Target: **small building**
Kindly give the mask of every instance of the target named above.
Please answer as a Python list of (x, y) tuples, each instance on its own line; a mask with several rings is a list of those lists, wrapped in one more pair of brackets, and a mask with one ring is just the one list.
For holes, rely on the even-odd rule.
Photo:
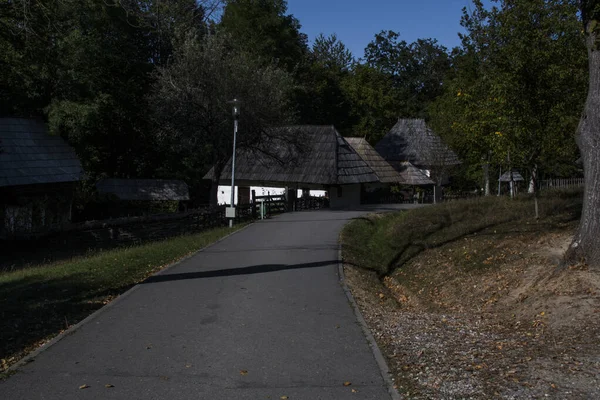
[(378, 177), (380, 182), (384, 184), (395, 184), (411, 186), (429, 186), (434, 185), (434, 181), (430, 179), (427, 175), (413, 165), (408, 161), (396, 163), (397, 167), (396, 169), (389, 163), (363, 138), (357, 138), (345, 138), (348, 143), (352, 146), (357, 153), (374, 171)]
[[(507, 171), (501, 175), (499, 179), (499, 183), (507, 183), (508, 192), (512, 196), (517, 194), (519, 190), (519, 182), (525, 181), (524, 177), (520, 173), (520, 172), (516, 170)], [(499, 189), (500, 192), (500, 186)]]
[(439, 185), (443, 184), (447, 181), (451, 168), (461, 163), (458, 157), (427, 125), (423, 119), (399, 119), (392, 129), (376, 144), (375, 150), (398, 171), (413, 169), (405, 162), (408, 162), (419, 169), (426, 175), (431, 178)]
[[(364, 185), (363, 202), (370, 203), (374, 203), (400, 201), (405, 201), (414, 198), (415, 194), (415, 186), (433, 187), (434, 183), (427, 175), (407, 161), (396, 164), (398, 169), (393, 168), (364, 138), (346, 138), (346, 140), (354, 149), (357, 153), (374, 171), (378, 177), (380, 182), (378, 183)], [(403, 186), (405, 188), (400, 192), (396, 192), (395, 196), (390, 193), (391, 185)]]
[[(361, 184), (379, 182), (377, 175), (338, 132), (333, 126), (315, 126), (307, 125), (273, 128), (279, 130), (280, 136), (301, 138), (302, 146), (296, 148), (292, 146), (275, 146), (267, 151), (238, 150), (236, 160), (235, 181), (236, 185), (243, 186), (286, 187), (293, 197), (298, 189), (309, 190), (327, 190), (331, 208), (345, 208), (360, 205)], [(219, 177), (219, 183), (225, 185), (231, 182), (231, 159)], [(215, 171), (211, 170), (203, 179), (212, 179)]]
[(81, 164), (74, 150), (61, 137), (49, 135), (43, 122), (31, 119), (9, 118), (0, 118), (0, 238), (18, 235), (44, 232), (70, 221), (74, 189), (83, 176)]

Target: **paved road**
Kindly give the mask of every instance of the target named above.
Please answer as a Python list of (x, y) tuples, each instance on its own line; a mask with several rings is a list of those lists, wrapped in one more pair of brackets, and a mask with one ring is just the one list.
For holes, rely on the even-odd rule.
[[(111, 307), (106, 308), (90, 321), (46, 350), (0, 386), (0, 399), (174, 399), (280, 399), (283, 395), (291, 399), (390, 399), (377, 364), (340, 284), (337, 273), (338, 257), (338, 232), (348, 220), (361, 214), (357, 212), (320, 211), (284, 214), (274, 219), (259, 222), (211, 247), (141, 285)], [(351, 382), (352, 386), (344, 387), (343, 382)], [(90, 388), (79, 389), (84, 384)]]

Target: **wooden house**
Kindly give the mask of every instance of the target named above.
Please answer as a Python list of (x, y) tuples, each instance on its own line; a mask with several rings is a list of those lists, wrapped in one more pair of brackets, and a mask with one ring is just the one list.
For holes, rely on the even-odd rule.
[[(331, 208), (344, 208), (360, 205), (361, 185), (366, 183), (379, 182), (379, 179), (373, 170), (355, 151), (333, 126), (289, 126), (275, 129), (285, 131), (279, 136), (301, 137), (303, 146), (297, 148), (282, 146), (268, 149), (270, 154), (246, 150), (237, 150), (235, 177), (236, 186), (248, 186), (286, 187), (290, 189), (322, 189), (327, 190)], [(231, 159), (221, 174), (219, 182), (225, 185), (231, 181)], [(204, 178), (212, 179), (214, 173), (212, 169)]]
[(61, 137), (49, 135), (43, 122), (29, 119), (9, 118), (0, 118), (0, 238), (16, 235), (43, 232), (70, 221), (72, 202), (75, 184), (82, 179), (83, 173), (81, 164), (74, 151)]
[[(363, 187), (362, 201), (365, 203), (373, 203), (406, 201), (415, 198), (415, 186), (433, 187), (434, 183), (427, 175), (407, 161), (396, 164), (398, 169), (393, 168), (364, 138), (346, 138), (346, 140), (354, 149), (357, 153), (374, 171), (379, 179), (379, 183), (365, 184)], [(400, 191), (392, 191), (391, 185), (403, 187)]]
[(413, 170), (407, 162), (421, 170), (426, 175), (431, 178), (439, 185), (445, 183), (452, 167), (461, 163), (458, 157), (427, 125), (423, 119), (399, 119), (392, 129), (375, 145), (375, 150), (399, 172)]
[(411, 186), (430, 186), (434, 184), (434, 181), (430, 179), (427, 175), (407, 161), (397, 163), (397, 170), (389, 163), (363, 138), (345, 138), (348, 143), (352, 146), (357, 153), (374, 171), (378, 177), (380, 182), (384, 184), (395, 184)]

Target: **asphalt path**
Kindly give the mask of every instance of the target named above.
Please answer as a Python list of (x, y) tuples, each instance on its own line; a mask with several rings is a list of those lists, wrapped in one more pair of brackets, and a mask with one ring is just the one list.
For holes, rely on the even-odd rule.
[(77, 328), (35, 356), (34, 361), (21, 366), (16, 373), (0, 385), (0, 399), (175, 399), (373, 399), (377, 400), (390, 399), (387, 386), (367, 340), (340, 283), (338, 272), (338, 238), (341, 228), (352, 218), (360, 217), (365, 211), (317, 211), (283, 214), (273, 219), (257, 222), (139, 285), (112, 304), (96, 313)]

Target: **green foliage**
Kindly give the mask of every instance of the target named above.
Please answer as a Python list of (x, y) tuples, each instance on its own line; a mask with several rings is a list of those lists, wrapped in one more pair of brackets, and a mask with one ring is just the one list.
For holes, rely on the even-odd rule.
[(458, 152), (463, 160), (475, 165), (487, 162), (508, 166), (507, 157), (510, 153), (510, 164), (530, 168), (540, 167), (547, 174), (558, 174), (567, 165), (572, 165), (577, 156), (573, 136), (584, 97), (586, 84), (586, 54), (582, 39), (576, 6), (572, 2), (559, 0), (537, 0), (528, 2), (501, 1), (498, 8), (486, 9), (480, 1), (475, 1), (473, 13), (463, 12), (462, 24), (468, 32), (463, 37), (463, 46), (455, 56), (453, 72), (445, 84), (446, 91), (432, 106), (432, 122), (434, 129), (443, 135)]
[(303, 61), (308, 49), (306, 35), (300, 32), (300, 23), (293, 15), (287, 14), (287, 2), (283, 0), (228, 0), (219, 25), (219, 29), (230, 35), (234, 40), (231, 45), (256, 57), (264, 59), (268, 65), (274, 61), (280, 67), (290, 72), (294, 71)]
[(582, 191), (564, 191), (562, 192), (546, 192), (540, 199), (540, 221), (531, 217), (533, 198), (525, 196), (518, 197), (514, 202), (504, 197), (488, 197), (471, 200), (463, 200), (435, 205), (409, 211), (391, 214), (371, 215), (365, 218), (360, 218), (347, 225), (342, 232), (342, 246), (344, 262), (361, 267), (374, 270), (382, 276), (391, 274), (417, 255), (429, 249), (452, 243), (457, 243), (472, 235), (484, 234), (493, 237), (522, 231), (545, 232), (563, 223), (578, 220), (582, 204)]
[(394, 124), (398, 117), (397, 107), (398, 103), (397, 93), (393, 86), (392, 77), (370, 66), (361, 64), (355, 66), (351, 74), (346, 77), (343, 82), (343, 89), (352, 106), (350, 115), (354, 123), (352, 130), (355, 135), (365, 136), (368, 141), (374, 144), (382, 138)]
[[(267, 149), (277, 138), (267, 132), (268, 127), (290, 124), (294, 120), (293, 108), (290, 102), (293, 85), (291, 76), (274, 65), (265, 66), (262, 61), (231, 45), (232, 38), (226, 34), (206, 35), (200, 40), (190, 37), (176, 53), (172, 64), (159, 70), (150, 100), (156, 121), (155, 140), (160, 152), (160, 173), (180, 176), (190, 183), (199, 182), (212, 165), (218, 178), (226, 162), (232, 154), (233, 124), (231, 100), (237, 97), (241, 102), (240, 125), (237, 148)], [(212, 200), (216, 202), (216, 186)]]
[(349, 71), (355, 62), (355, 60), (349, 49), (339, 40), (335, 34), (326, 37), (322, 34), (319, 34), (315, 40), (312, 49), (312, 54), (316, 61), (316, 62), (329, 69), (344, 71)]
[(446, 48), (438, 44), (435, 39), (421, 39), (409, 44), (403, 40), (399, 40), (400, 35), (392, 31), (381, 31), (365, 49), (365, 56), (366, 64), (391, 77), (396, 94), (396, 112), (398, 116), (410, 118), (421, 118), (426, 116), (429, 103), (442, 93), (442, 83), (450, 67), (450, 59)]

